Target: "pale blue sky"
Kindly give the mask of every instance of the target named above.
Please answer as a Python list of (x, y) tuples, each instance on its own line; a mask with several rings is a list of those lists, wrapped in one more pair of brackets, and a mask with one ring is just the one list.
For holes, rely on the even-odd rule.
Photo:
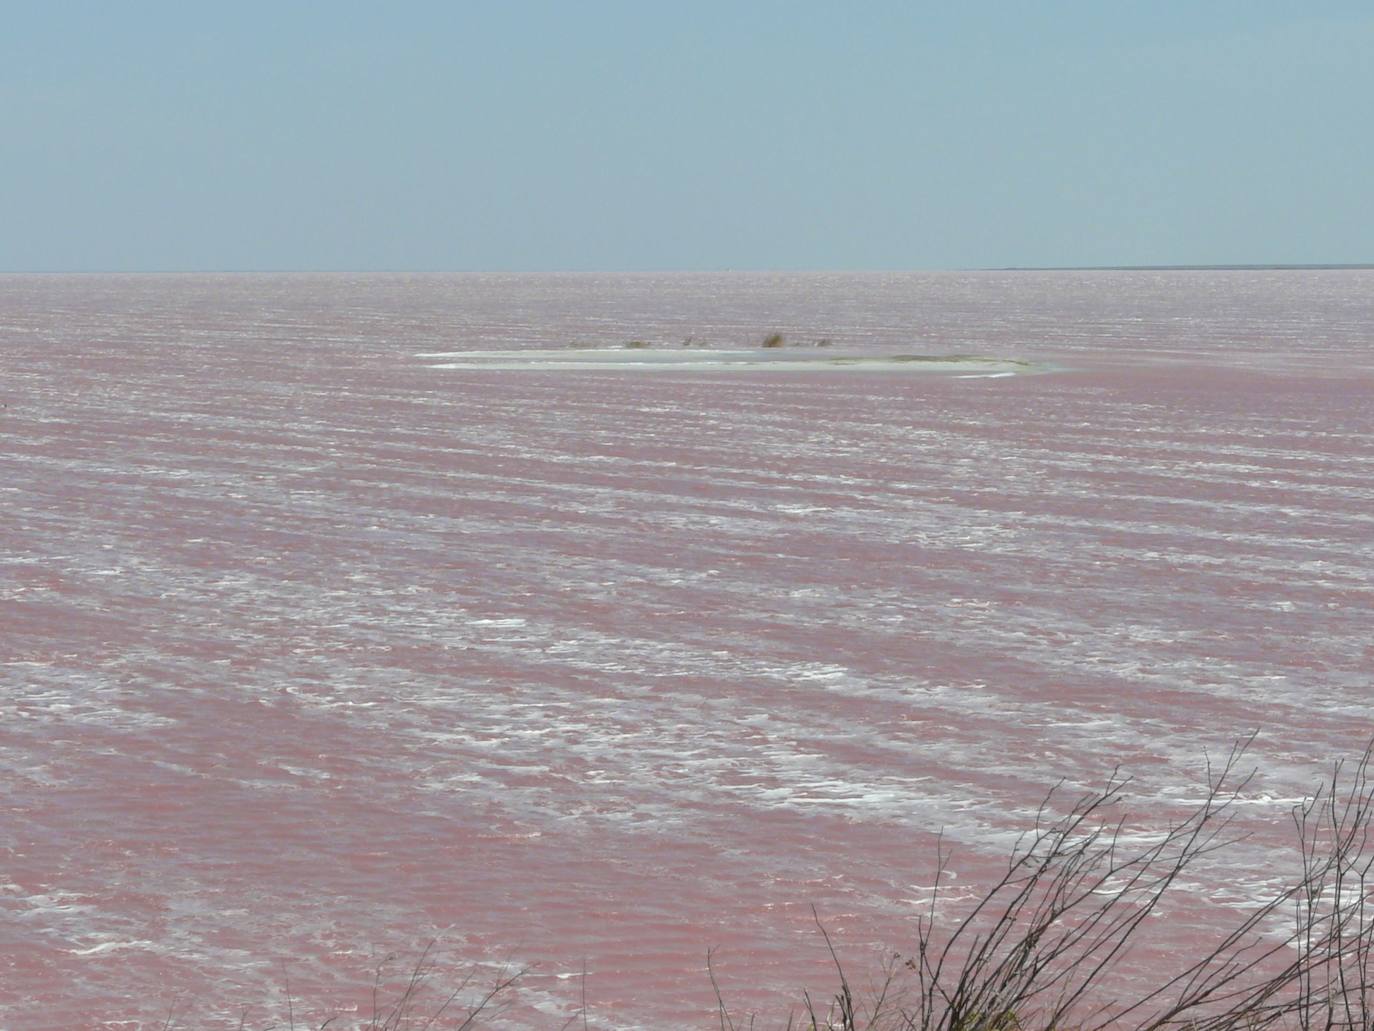
[(623, 2), (510, 3), (0, 2), (0, 270), (355, 269), (479, 270), (800, 268), (863, 269), (1102, 264), (1370, 262), (1374, 250), (1374, 4), (1188, 0), (993, 3)]

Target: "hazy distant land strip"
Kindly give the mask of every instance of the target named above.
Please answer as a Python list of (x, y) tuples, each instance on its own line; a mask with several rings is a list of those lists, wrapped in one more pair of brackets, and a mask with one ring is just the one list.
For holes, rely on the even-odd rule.
[(1374, 270), (1374, 264), (1354, 263), (1334, 263), (1330, 264), (1193, 264), (1163, 265), (1099, 265), (1077, 266), (1013, 266), (982, 268), (971, 271), (1030, 272), (1071, 271), (1303, 271), (1348, 270), (1365, 271)]

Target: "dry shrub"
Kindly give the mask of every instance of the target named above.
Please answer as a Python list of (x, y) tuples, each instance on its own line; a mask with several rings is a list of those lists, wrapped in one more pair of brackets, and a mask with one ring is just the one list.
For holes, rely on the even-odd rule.
[[(1153, 987), (1123, 998), (1120, 974), (1144, 924), (1194, 863), (1241, 840), (1233, 819), (1240, 796), (1254, 776), (1239, 770), (1253, 737), (1237, 744), (1219, 767), (1208, 763), (1204, 798), (1189, 814), (1142, 844), (1128, 830), (1122, 801), (1129, 779), (1115, 772), (1100, 789), (1083, 795), (1056, 817), (1057, 791), (1047, 797), (1032, 828), (1010, 854), (1004, 874), (952, 925), (943, 927), (936, 908), (946, 890), (948, 856), (940, 849), (929, 908), (917, 921), (913, 953), (893, 956), (875, 993), (858, 1001), (832, 947), (840, 988), (822, 1012), (808, 996), (800, 1028), (829, 1031), (1103, 1031), (1107, 1029), (1218, 1031), (1251, 1031), (1266, 1028), (1374, 1029), (1374, 924), (1371, 833), (1370, 749), (1354, 764), (1337, 763), (1319, 789), (1292, 812), (1302, 864), (1294, 880), (1246, 912), (1238, 924)], [(722, 1031), (738, 1028), (717, 992)]]

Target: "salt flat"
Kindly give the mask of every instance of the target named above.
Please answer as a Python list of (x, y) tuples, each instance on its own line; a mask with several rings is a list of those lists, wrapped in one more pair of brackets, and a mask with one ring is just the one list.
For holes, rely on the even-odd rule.
[(1003, 376), (1036, 371), (1032, 363), (977, 355), (937, 355), (840, 353), (790, 349), (711, 349), (653, 350), (634, 348), (582, 348), (559, 350), (528, 349), (495, 351), (422, 352), (414, 357), (425, 359), (443, 358), (447, 361), (427, 363), (430, 369), (488, 369), (498, 371), (538, 371), (571, 370), (683, 372), (814, 372), (849, 371), (951, 375)]
[[(1335, 757), (1357, 751), (1371, 734), (1374, 585), (1374, 272), (1256, 271), (599, 276), (0, 276), (0, 737), (5, 813), (0, 850), (0, 1024), (39, 1031), (161, 1018), (179, 1000), (188, 1027), (236, 1027), (242, 1006), (265, 1024), (289, 977), (298, 1021), (368, 1004), (376, 958), (436, 939), (454, 963), (532, 965), (506, 1026), (556, 1026), (577, 1009), (583, 964), (595, 1027), (702, 1027), (714, 1008), (704, 952), (736, 1007), (776, 1013), (803, 987), (829, 988), (829, 959), (811, 921), (815, 904), (853, 971), (907, 946), (941, 829), (961, 886), (989, 872), (1052, 783), (1095, 784), (1117, 763), (1137, 776), (1131, 807), (1155, 826), (1195, 799), (1202, 758), (1257, 727), (1260, 774), (1243, 812), (1255, 834), (1159, 925), (1164, 944), (1186, 945), (1288, 868), (1287, 809)], [(980, 355), (1020, 365), (916, 376), (900, 356)], [(820, 338), (858, 365), (802, 375), (760, 361), (818, 361)], [(689, 336), (746, 363), (725, 373), (679, 341)], [(759, 359), (758, 342), (775, 330), (800, 345), (783, 359)]]

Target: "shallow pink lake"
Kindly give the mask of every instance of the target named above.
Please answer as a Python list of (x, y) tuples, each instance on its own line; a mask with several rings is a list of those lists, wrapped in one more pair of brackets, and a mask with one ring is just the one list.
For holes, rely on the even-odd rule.
[[(527, 968), (493, 1027), (558, 1028), (585, 1003), (591, 1028), (708, 1028), (716, 1018), (705, 954), (733, 1011), (781, 1026), (804, 988), (824, 997), (833, 981), (815, 907), (857, 983), (908, 947), (941, 832), (959, 885), (975, 885), (994, 868), (1052, 784), (1097, 784), (1118, 764), (1135, 777), (1129, 808), (1150, 826), (1175, 818), (1196, 798), (1204, 759), (1258, 728), (1243, 820), (1256, 833), (1164, 910), (1162, 949), (1204, 939), (1217, 920), (1261, 894), (1290, 859), (1289, 809), (1336, 758), (1360, 751), (1374, 720), (1374, 271), (1198, 271), (898, 274), (1, 276), (0, 294), (0, 1026), (28, 1031), (142, 1027), (255, 1028), (286, 1019), (349, 1028), (371, 1013), (374, 969), (391, 952), (397, 977), (433, 939), (443, 980)], [(845, 355), (975, 354), (1033, 362), (1025, 374), (994, 378), (857, 367), (834, 371), (436, 368), (426, 353), (623, 345), (752, 347), (775, 329), (801, 350), (826, 337)]]

